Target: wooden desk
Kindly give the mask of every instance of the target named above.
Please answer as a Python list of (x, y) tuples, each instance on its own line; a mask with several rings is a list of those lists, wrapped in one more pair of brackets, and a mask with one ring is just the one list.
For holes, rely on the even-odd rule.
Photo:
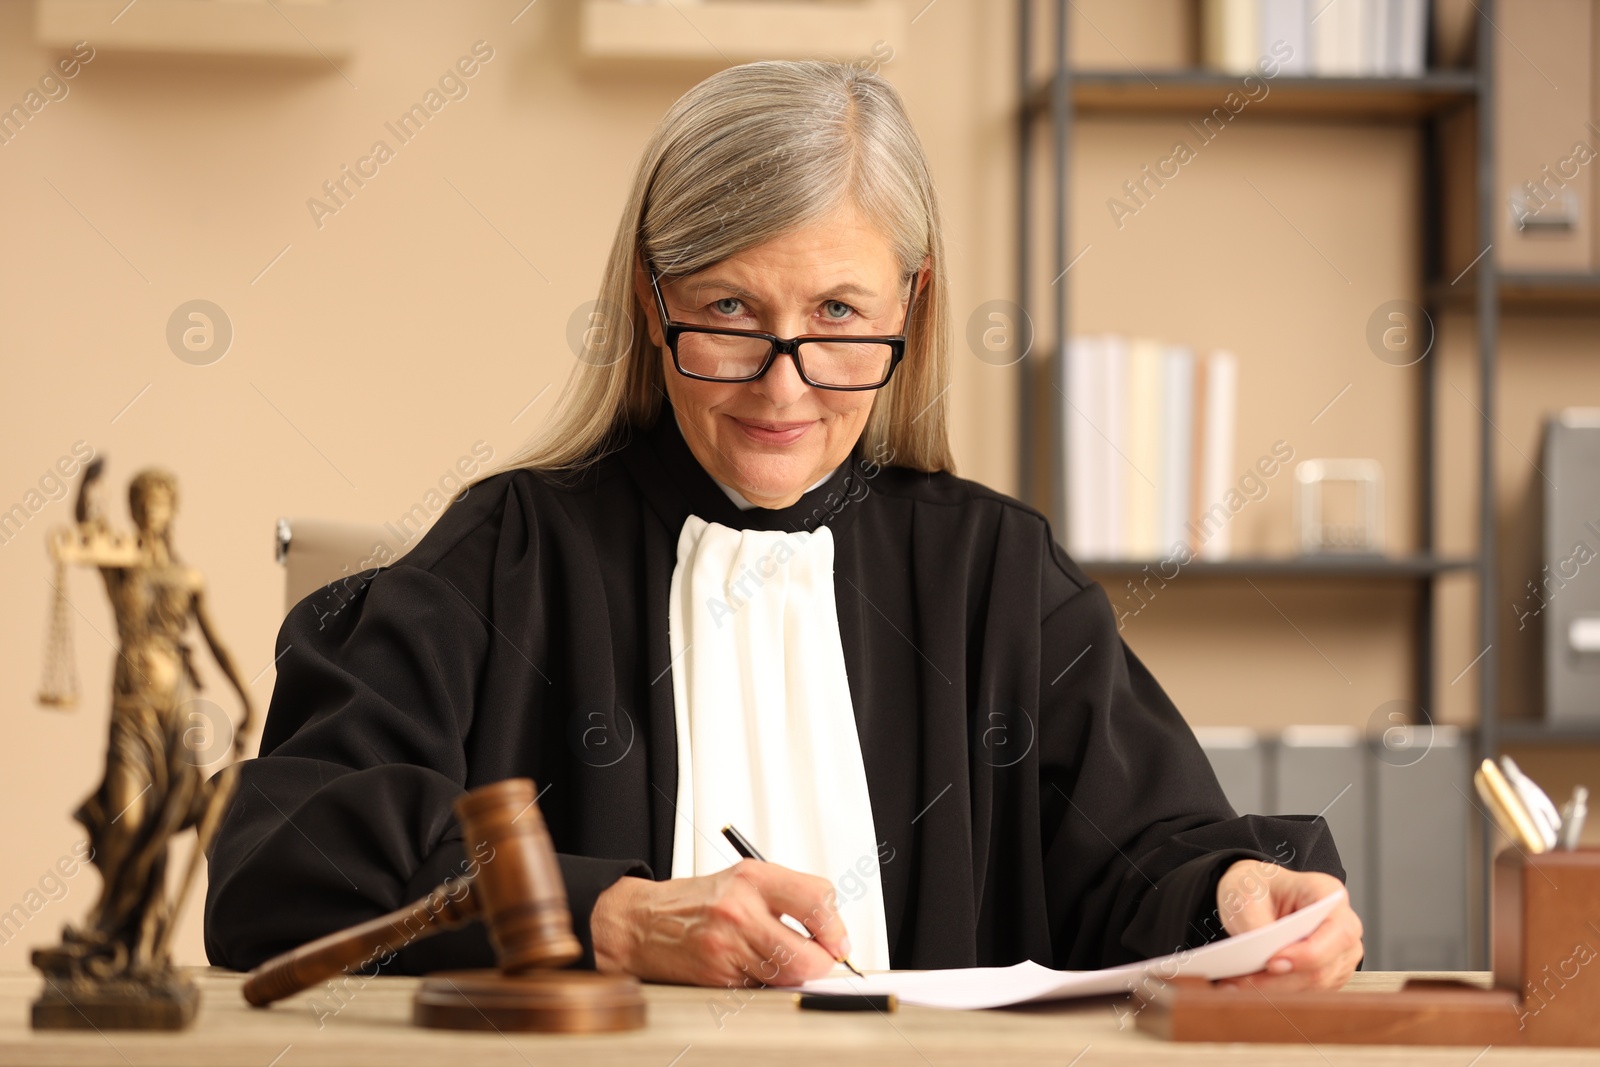
[[(1165, 1043), (1136, 1031), (1124, 999), (1104, 998), (998, 1011), (952, 1012), (903, 1006), (893, 1014), (800, 1012), (784, 990), (751, 991), (742, 1007), (730, 991), (648, 985), (649, 1023), (645, 1029), (625, 1034), (577, 1037), (450, 1032), (419, 1029), (408, 1023), (414, 978), (351, 979), (342, 1006), (330, 995), (303, 994), (267, 1010), (251, 1009), (239, 996), (240, 974), (200, 969), (202, 1004), (195, 1027), (179, 1034), (33, 1032), (26, 1019), (41, 980), (27, 971), (0, 973), (0, 1066), (58, 1065), (256, 1067), (347, 1067), (354, 1064), (543, 1067), (547, 1064), (637, 1064), (649, 1067), (697, 1067), (704, 1064), (920, 1067), (949, 1064), (1082, 1066), (1109, 1063), (1269, 1064), (1338, 1067), (1347, 1064), (1471, 1067), (1516, 1063), (1595, 1064), (1594, 1049), (1432, 1048), (1382, 1046), (1190, 1045)], [(1348, 989), (1398, 989), (1406, 974), (1358, 973)], [(1466, 976), (1487, 986), (1486, 972)]]

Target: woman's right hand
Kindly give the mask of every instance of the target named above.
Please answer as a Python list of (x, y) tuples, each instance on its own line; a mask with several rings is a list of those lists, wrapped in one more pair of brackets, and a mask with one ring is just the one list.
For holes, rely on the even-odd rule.
[[(590, 921), (597, 970), (603, 973), (628, 973), (647, 980), (713, 986), (756, 984), (791, 985), (826, 975), (850, 948), (842, 920), (837, 914), (835, 892), (828, 880), (762, 861), (745, 860), (712, 875), (659, 881), (624, 876), (597, 897)], [(815, 939), (804, 938), (778, 919), (785, 913), (803, 922)]]

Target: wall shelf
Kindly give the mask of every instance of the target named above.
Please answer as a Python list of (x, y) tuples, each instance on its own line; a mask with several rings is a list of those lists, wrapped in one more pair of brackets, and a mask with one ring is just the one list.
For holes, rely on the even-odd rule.
[(337, 0), (304, 0), (275, 4), (262, 0), (144, 0), (131, 4), (127, 0), (35, 0), (35, 38), (40, 45), (69, 49), (77, 42), (87, 40), (95, 49), (108, 52), (249, 57), (322, 63), (349, 53), (353, 45), (347, 9)]
[[(1425, 579), (1449, 572), (1474, 570), (1478, 562), (1471, 558), (1449, 558), (1423, 554), (1405, 556), (1295, 557), (1264, 557), (1217, 560), (1196, 560), (1180, 567), (1179, 576), (1219, 578), (1310, 579), (1383, 579), (1406, 580)], [(1093, 577), (1133, 577), (1162, 565), (1160, 560), (1077, 560), (1080, 566)], [(1168, 572), (1175, 564), (1167, 563)]]
[(881, 52), (890, 45), (903, 48), (908, 37), (909, 15), (904, 5), (893, 0), (831, 0), (718, 0), (712, 4), (683, 0), (677, 3), (629, 3), (618, 0), (584, 0), (580, 9), (580, 52), (589, 65), (636, 63), (675, 65), (712, 64), (718, 67), (755, 59), (800, 59), (827, 56), (840, 60), (887, 60)]
[[(1501, 272), (1498, 276), (1499, 301), (1503, 310), (1517, 312), (1569, 312), (1580, 313), (1600, 311), (1600, 273), (1563, 273)], [(1475, 287), (1470, 286), (1470, 276), (1454, 285), (1436, 281), (1430, 288), (1433, 301), (1440, 306), (1452, 309), (1471, 309), (1476, 301)]]
[[(1392, 119), (1409, 121), (1454, 109), (1473, 100), (1477, 94), (1477, 79), (1472, 71), (1435, 71), (1420, 77), (1398, 78), (1280, 76), (1263, 80), (1269, 92), (1246, 105), (1253, 114), (1272, 114), (1284, 117), (1342, 119)], [(1069, 77), (1073, 107), (1079, 114), (1205, 114), (1222, 104), (1229, 91), (1244, 94), (1243, 76), (1203, 70), (1158, 72), (1072, 71)], [(1038, 82), (1026, 96), (1025, 111), (1029, 116), (1048, 116), (1054, 77)]]
[(1588, 724), (1565, 724), (1525, 719), (1503, 719), (1498, 723), (1500, 748), (1513, 744), (1540, 745), (1564, 745), (1576, 743), (1600, 743), (1600, 722)]

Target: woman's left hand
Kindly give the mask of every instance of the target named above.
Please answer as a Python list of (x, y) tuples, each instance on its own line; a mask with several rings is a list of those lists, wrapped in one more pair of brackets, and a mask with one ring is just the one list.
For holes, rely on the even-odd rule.
[[(1339, 988), (1346, 984), (1364, 955), (1362, 923), (1345, 897), (1308, 937), (1281, 948), (1269, 961), (1265, 970), (1252, 975), (1218, 981), (1218, 985), (1243, 989), (1248, 984), (1266, 993)], [(1337, 878), (1321, 872), (1302, 872), (1256, 860), (1240, 860), (1229, 866), (1219, 882), (1216, 896), (1224, 928), (1232, 935), (1258, 928), (1319, 900), (1343, 886)]]

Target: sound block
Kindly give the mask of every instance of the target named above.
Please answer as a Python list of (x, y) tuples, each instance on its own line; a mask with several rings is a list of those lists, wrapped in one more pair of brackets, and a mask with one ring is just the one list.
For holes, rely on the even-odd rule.
[(646, 1024), (646, 1008), (639, 981), (631, 976), (614, 976), (585, 971), (544, 970), (509, 976), (493, 970), (441, 971), (424, 977), (413, 1001), (413, 1023), (430, 1028), (558, 1033), (593, 1033), (639, 1029)]

